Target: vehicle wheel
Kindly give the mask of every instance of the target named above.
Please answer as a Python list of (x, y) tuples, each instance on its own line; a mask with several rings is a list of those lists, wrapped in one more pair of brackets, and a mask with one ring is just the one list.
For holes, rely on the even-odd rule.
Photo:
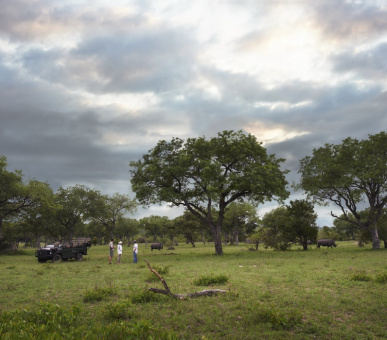
[(83, 259), (83, 254), (82, 253), (78, 253), (76, 258), (77, 258), (78, 261), (82, 261)]
[(43, 259), (39, 259), (38, 257), (38, 262), (40, 263), (44, 263), (48, 260)]
[(55, 254), (52, 260), (54, 262), (61, 262), (62, 260), (62, 258), (60, 254)]

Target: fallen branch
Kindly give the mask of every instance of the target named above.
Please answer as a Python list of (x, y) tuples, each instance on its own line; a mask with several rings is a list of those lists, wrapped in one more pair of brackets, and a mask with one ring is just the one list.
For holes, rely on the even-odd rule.
[(217, 295), (219, 293), (226, 293), (229, 291), (225, 290), (215, 289), (203, 290), (203, 291), (186, 294), (176, 294), (172, 293), (163, 277), (155, 270), (151, 267), (150, 263), (146, 260), (145, 260), (151, 272), (152, 272), (159, 278), (163, 285), (165, 289), (151, 288), (147, 289), (155, 293), (165, 294), (164, 295), (170, 296), (176, 299), (183, 299), (196, 297)]

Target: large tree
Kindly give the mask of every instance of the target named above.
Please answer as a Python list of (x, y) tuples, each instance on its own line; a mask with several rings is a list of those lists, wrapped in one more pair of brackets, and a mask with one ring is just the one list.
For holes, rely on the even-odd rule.
[[(89, 196), (92, 191), (87, 187), (80, 185), (75, 185), (75, 186), (64, 188), (60, 187), (55, 195), (55, 202), (57, 206), (54, 211), (54, 219), (60, 226), (62, 230), (60, 231), (61, 235), (65, 235), (66, 240), (71, 241), (83, 226), (89, 203)], [(58, 239), (61, 236), (57, 235)]]
[(49, 184), (33, 180), (24, 183), (23, 175), (21, 170), (16, 170), (13, 172), (7, 171), (7, 158), (4, 156), (0, 156), (0, 245), (7, 242), (3, 238), (3, 223), (4, 221), (17, 218), (20, 214), (25, 212), (30, 209), (35, 209), (49, 202), (52, 196), (52, 191)]
[[(387, 135), (384, 131), (375, 135), (369, 135), (369, 139), (359, 140), (348, 138), (337, 145), (327, 144), (323, 147), (313, 150), (313, 156), (308, 156), (300, 161), (300, 170), (301, 176), (300, 187), (306, 191), (316, 202), (323, 204), (327, 202), (332, 202), (340, 208), (342, 215), (338, 216), (331, 211), (332, 216), (357, 225), (357, 227), (371, 233), (373, 250), (380, 248), (380, 242), (378, 234), (377, 223), (387, 202)], [(360, 211), (367, 209), (367, 218), (363, 220)]]
[(289, 196), (285, 188), (287, 183), (285, 179), (286, 170), (280, 170), (280, 164), (284, 159), (276, 159), (274, 155), (268, 155), (265, 148), (257, 140), (255, 136), (238, 131), (223, 131), (216, 137), (208, 139), (204, 137), (190, 138), (185, 141), (179, 138), (174, 138), (169, 142), (162, 140), (139, 161), (130, 163), (132, 178), (132, 188), (141, 204), (146, 205), (164, 202), (168, 202), (171, 206), (183, 206), (207, 224), (212, 233), (215, 244), (215, 252), (219, 255), (223, 254), (221, 238), (224, 216), (228, 205), (234, 201), (248, 199), (257, 204), (271, 199), (284, 199)]

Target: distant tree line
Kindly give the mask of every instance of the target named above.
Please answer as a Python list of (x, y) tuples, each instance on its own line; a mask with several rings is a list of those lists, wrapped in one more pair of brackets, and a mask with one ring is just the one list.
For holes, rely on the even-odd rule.
[[(298, 244), (305, 250), (320, 237), (357, 240), (360, 245), (370, 241), (374, 249), (379, 248), (381, 239), (387, 248), (387, 229), (387, 135), (383, 132), (361, 141), (348, 138), (338, 145), (325, 145), (300, 161), (301, 182), (294, 187), (308, 193), (307, 199), (290, 201), (288, 205), (282, 204), (289, 195), (285, 178), (287, 170), (281, 170), (280, 165), (284, 160), (268, 154), (254, 136), (232, 131), (224, 131), (213, 138), (191, 138), (185, 141), (174, 137), (171, 142), (161, 141), (139, 161), (130, 163), (132, 178), (132, 188), (136, 195), (135, 200), (124, 194), (105, 195), (97, 190), (80, 185), (58, 189), (55, 193), (48, 184), (33, 180), (25, 181), (21, 170), (7, 171), (7, 158), (0, 155), (0, 247), (5, 248), (23, 242), (31, 245), (52, 240), (67, 241), (79, 236), (91, 236), (95, 244), (104, 244), (112, 237), (130, 243), (135, 237), (145, 242), (158, 240), (175, 244), (181, 239), (195, 247), (195, 242), (214, 242), (216, 255), (223, 254), (222, 244), (237, 244), (241, 242), (251, 242), (257, 250), (259, 244), (278, 250), (286, 250), (293, 244)], [(129, 217), (141, 203), (144, 207), (165, 201), (171, 206), (182, 206), (186, 208), (182, 215), (172, 220), (164, 216), (150, 216), (137, 220)], [(314, 204), (324, 204), (332, 202), (341, 209), (342, 214), (335, 216), (334, 226), (319, 229), (316, 224), (317, 215), (314, 211)], [(257, 204), (276, 199), (280, 205), (259, 219), (256, 213)]]

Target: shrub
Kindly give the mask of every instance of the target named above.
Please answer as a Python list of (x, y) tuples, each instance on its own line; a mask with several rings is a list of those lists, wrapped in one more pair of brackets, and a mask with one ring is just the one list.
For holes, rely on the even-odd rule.
[(108, 320), (128, 320), (133, 318), (134, 314), (133, 310), (131, 309), (132, 305), (132, 304), (131, 300), (127, 299), (125, 300), (116, 302), (116, 303), (107, 306), (105, 314)]
[(100, 301), (104, 299), (108, 296), (114, 295), (117, 291), (116, 287), (112, 286), (113, 285), (109, 285), (105, 287), (96, 287), (90, 290), (86, 290), (83, 300), (85, 302), (89, 302)]
[(381, 274), (377, 274), (375, 277), (375, 282), (380, 283), (387, 283), (387, 273), (379, 273)]
[(0, 338), (9, 339), (14, 338), (12, 335), (18, 334), (18, 338), (46, 338), (47, 334), (54, 335), (54, 337), (62, 338), (63, 335), (77, 323), (78, 316), (80, 313), (80, 308), (77, 306), (73, 306), (71, 310), (65, 309), (56, 304), (41, 303), (33, 310), (27, 310), (27, 309), (9, 312), (5, 312), (0, 315), (0, 324), (2, 325), (0, 331)]
[(194, 280), (194, 284), (198, 286), (208, 286), (214, 284), (223, 284), (228, 282), (228, 278), (227, 276), (222, 274), (218, 275), (214, 275), (212, 274), (209, 276), (202, 276)]
[[(161, 275), (163, 275), (168, 274), (170, 266), (156, 266), (152, 268)], [(146, 279), (147, 282), (154, 282), (159, 281), (159, 279), (153, 272), (149, 272), (149, 273)]]
[(161, 301), (167, 298), (166, 297), (166, 296), (158, 294), (151, 292), (146, 289), (144, 289), (140, 291), (133, 292), (129, 297), (129, 298), (133, 304), (138, 304)]
[(302, 321), (302, 315), (300, 311), (294, 309), (290, 310), (281, 310), (271, 304), (270, 306), (259, 306), (254, 310), (252, 312), (253, 318), (253, 322), (258, 323), (266, 323), (270, 324), (272, 328), (277, 329), (289, 329), (301, 323)]
[(369, 275), (364, 271), (356, 271), (352, 273), (350, 278), (354, 281), (362, 281), (366, 282), (367, 281), (371, 281), (372, 279), (370, 275)]
[(152, 324), (148, 321), (139, 321), (134, 323), (120, 322), (112, 322), (107, 325), (98, 323), (92, 324), (82, 324), (79, 321), (80, 307), (74, 306), (70, 309), (64, 309), (58, 305), (43, 304), (39, 304), (35, 310), (24, 310), (9, 312), (4, 312), (0, 314), (0, 339), (83, 339), (87, 340), (102, 339), (148, 339), (173, 340), (178, 339), (174, 333), (169, 331), (163, 331)]

